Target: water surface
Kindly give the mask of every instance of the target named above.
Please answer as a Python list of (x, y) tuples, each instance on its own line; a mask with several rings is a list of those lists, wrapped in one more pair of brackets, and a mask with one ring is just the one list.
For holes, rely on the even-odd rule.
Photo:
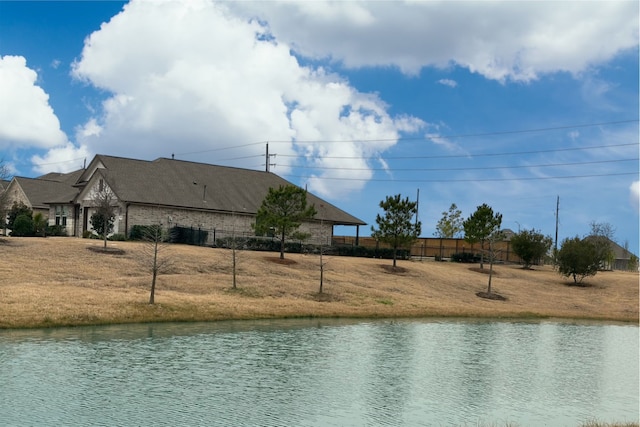
[(608, 421), (637, 421), (639, 416), (638, 327), (634, 325), (437, 320), (368, 321), (314, 320), (225, 322), (188, 324), (160, 324), (48, 329), (29, 331), (0, 331), (0, 425), (134, 425), (173, 426), (177, 425), (326, 426), (403, 426), (501, 424), (510, 422), (525, 426), (573, 426), (592, 418)]

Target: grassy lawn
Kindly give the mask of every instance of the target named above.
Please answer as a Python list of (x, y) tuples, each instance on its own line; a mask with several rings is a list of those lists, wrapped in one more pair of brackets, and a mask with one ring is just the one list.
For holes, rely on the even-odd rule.
[(105, 254), (88, 249), (103, 245), (100, 241), (71, 238), (5, 238), (0, 243), (3, 262), (0, 266), (0, 328), (10, 328), (167, 321), (194, 321), (297, 317), (418, 317), (433, 316), (523, 318), (560, 318), (630, 322), (639, 323), (639, 276), (637, 272), (599, 272), (595, 277), (587, 278), (585, 287), (569, 286), (573, 283), (547, 266), (526, 270), (517, 265), (499, 265), (495, 267), (492, 290), (507, 298), (505, 302), (478, 298), (475, 294), (486, 290), (488, 277), (474, 265), (425, 261), (399, 261), (397, 270), (390, 269), (391, 260), (324, 256), (324, 294), (319, 294), (320, 261), (317, 255), (286, 254), (287, 263), (277, 262), (278, 253), (237, 251), (237, 289), (232, 288), (232, 250), (170, 245), (161, 252), (173, 260), (171, 271), (158, 277), (155, 305), (148, 305), (151, 274), (142, 264), (144, 244), (135, 242), (109, 242), (109, 247), (120, 250), (121, 254)]

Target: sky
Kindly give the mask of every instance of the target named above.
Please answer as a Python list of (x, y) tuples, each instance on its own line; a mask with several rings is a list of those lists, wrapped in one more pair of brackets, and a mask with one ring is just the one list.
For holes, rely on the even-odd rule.
[[(152, 160), (163, 157), (259, 170), (269, 170), (321, 197), (369, 224), (360, 228), (360, 236), (369, 235), (383, 199), (398, 194), (418, 202), (423, 237), (432, 237), (442, 213), (455, 203), (466, 219), (484, 202), (503, 215), (502, 226), (514, 231), (535, 229), (554, 238), (557, 224), (559, 245), (564, 238), (587, 235), (593, 222), (611, 224), (616, 242), (639, 254), (639, 3), (635, 1), (502, 1), (314, 1), (220, 2), (205, 0), (134, 0), (129, 2), (65, 1), (0, 1), (0, 156), (13, 175), (30, 177), (79, 169), (97, 154)], [(335, 234), (356, 235), (354, 227), (338, 227)]]

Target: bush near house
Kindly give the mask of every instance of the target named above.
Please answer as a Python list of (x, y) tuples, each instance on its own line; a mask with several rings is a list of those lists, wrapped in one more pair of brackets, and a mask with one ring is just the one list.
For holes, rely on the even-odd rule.
[(470, 263), (479, 263), (481, 259), (481, 257), (474, 253), (464, 252), (460, 252), (462, 253), (456, 253), (451, 256), (451, 262)]
[(11, 233), (12, 236), (21, 237), (34, 236), (34, 223), (31, 215), (25, 214), (19, 214), (15, 219), (12, 225), (13, 227)]

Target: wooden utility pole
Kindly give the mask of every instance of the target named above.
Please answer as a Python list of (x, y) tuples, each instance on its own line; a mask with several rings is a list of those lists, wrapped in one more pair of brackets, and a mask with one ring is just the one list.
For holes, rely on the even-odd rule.
[(275, 163), (270, 163), (270, 158), (276, 156), (276, 154), (269, 154), (269, 145), (267, 142), (266, 146), (265, 161), (265, 170), (266, 172), (270, 172), (270, 166), (275, 166)]
[(557, 197), (556, 214), (556, 218), (555, 237), (555, 252), (557, 255), (558, 245), (558, 234), (559, 214), (559, 194)]

